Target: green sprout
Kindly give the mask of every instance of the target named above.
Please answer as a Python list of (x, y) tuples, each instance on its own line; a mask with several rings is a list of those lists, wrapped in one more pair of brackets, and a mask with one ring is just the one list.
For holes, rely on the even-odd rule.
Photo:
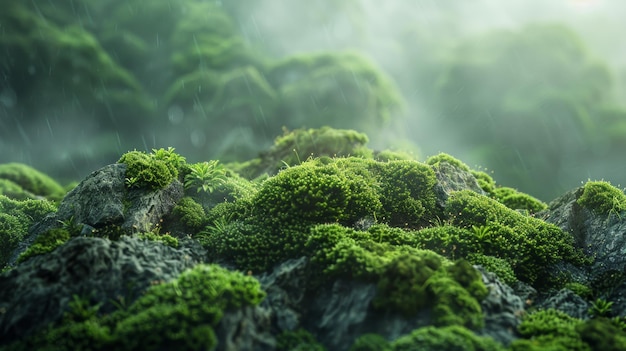
[(613, 302), (607, 301), (603, 299), (598, 298), (596, 301), (594, 301), (588, 310), (588, 312), (591, 316), (596, 317), (606, 317), (611, 313), (612, 309)]
[(213, 192), (217, 186), (223, 184), (226, 180), (226, 172), (222, 165), (218, 164), (219, 160), (210, 160), (212, 161), (198, 163), (189, 165), (190, 170), (191, 172), (184, 177), (184, 185), (186, 189), (196, 188), (198, 192), (203, 191), (209, 193)]

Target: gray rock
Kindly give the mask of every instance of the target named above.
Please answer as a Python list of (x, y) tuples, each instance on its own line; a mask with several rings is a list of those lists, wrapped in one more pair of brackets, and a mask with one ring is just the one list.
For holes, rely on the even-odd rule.
[(82, 227), (82, 234), (88, 234), (95, 229), (113, 225), (118, 226), (127, 233), (143, 232), (152, 230), (164, 217), (170, 213), (176, 204), (183, 196), (183, 186), (178, 180), (174, 180), (166, 188), (155, 190), (136, 188), (126, 188), (125, 183), (126, 164), (111, 164), (92, 173), (67, 194), (60, 204), (56, 213), (52, 213), (31, 228), (25, 240), (20, 243), (11, 258), (10, 264), (14, 265), (20, 253), (30, 246), (38, 235), (48, 230), (61, 227), (63, 222), (71, 222)]
[(481, 330), (479, 334), (489, 336), (505, 345), (507, 345), (516, 338), (515, 330), (521, 321), (521, 317), (525, 314), (526, 301), (519, 297), (511, 287), (501, 282), (495, 274), (484, 270), (480, 265), (475, 267), (481, 272), (483, 282), (489, 291), (488, 295), (481, 303), (481, 307), (485, 316), (485, 327)]
[(624, 272), (626, 266), (626, 220), (612, 214), (598, 214), (580, 205), (576, 202), (582, 194), (582, 186), (567, 193), (550, 203), (549, 209), (538, 214), (548, 222), (556, 225), (566, 232), (572, 235), (577, 246), (582, 249), (584, 253), (595, 259), (591, 266), (583, 270), (577, 270), (572, 267), (560, 267), (561, 270), (565, 270), (573, 276), (575, 280), (588, 284), (605, 281), (607, 276), (614, 272)]
[(188, 248), (176, 249), (157, 243), (124, 236), (118, 241), (111, 241), (107, 239), (77, 237), (48, 254), (34, 257), (22, 263), (10, 271), (0, 276), (0, 310), (4, 311), (0, 316), (0, 339), (7, 342), (27, 335), (46, 324), (60, 320), (74, 295), (88, 299), (93, 305), (101, 303), (100, 311), (104, 313), (113, 311), (115, 307), (113, 301), (128, 305), (153, 283), (159, 281), (169, 281), (175, 278), (183, 271), (199, 263), (193, 259), (194, 255)]
[(271, 333), (271, 311), (257, 306), (254, 307), (248, 306), (235, 310), (227, 311), (220, 321), (216, 329), (216, 336), (219, 341), (216, 351), (275, 351), (276, 343), (275, 337)]
[(537, 303), (536, 307), (546, 309), (553, 308), (562, 311), (575, 318), (584, 319), (589, 319), (588, 310), (590, 304), (581, 297), (568, 289), (562, 289), (548, 296), (543, 300)]
[(438, 183), (436, 184), (435, 191), (437, 194), (437, 204), (442, 207), (445, 207), (445, 204), (451, 192), (463, 190), (471, 190), (482, 195), (486, 195), (486, 194), (479, 185), (475, 177), (469, 172), (447, 162), (439, 162), (437, 166), (432, 167), (435, 173)]

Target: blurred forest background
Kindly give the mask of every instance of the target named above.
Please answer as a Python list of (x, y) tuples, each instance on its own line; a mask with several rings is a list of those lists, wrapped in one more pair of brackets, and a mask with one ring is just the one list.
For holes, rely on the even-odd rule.
[(387, 0), (213, 0), (34, 0), (30, 1), (0, 0), (0, 162), (27, 163), (62, 181), (78, 180), (101, 166), (116, 161), (123, 152), (172, 146), (191, 162), (218, 158), (223, 161), (246, 161), (269, 147), (284, 129), (330, 127), (354, 129), (369, 135), (371, 148), (414, 151), (418, 159), (444, 151), (473, 166), (491, 171), (498, 182), (548, 201), (591, 177), (626, 185), (626, 48), (621, 35), (626, 32), (626, 1), (616, 0)]

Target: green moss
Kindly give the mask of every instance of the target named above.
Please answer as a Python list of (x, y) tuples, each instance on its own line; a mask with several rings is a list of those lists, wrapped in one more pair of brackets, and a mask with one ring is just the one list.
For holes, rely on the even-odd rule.
[(415, 330), (409, 334), (401, 337), (391, 343), (392, 351), (411, 351), (415, 350), (432, 351), (450, 350), (501, 351), (505, 351), (504, 347), (489, 337), (484, 337), (478, 336), (467, 329), (460, 326), (450, 326), (438, 328), (431, 326), (420, 328)]
[(265, 173), (273, 176), (286, 166), (296, 166), (310, 159), (327, 156), (332, 157), (343, 157), (352, 156), (368, 158), (372, 158), (372, 151), (364, 147), (368, 142), (368, 138), (365, 134), (349, 129), (336, 129), (325, 126), (317, 129), (296, 129), (292, 131), (285, 130), (283, 135), (276, 138), (272, 147), (259, 158), (257, 162), (249, 163), (237, 171), (249, 178), (254, 178)]
[(525, 316), (519, 325), (518, 330), (522, 338), (512, 342), (511, 349), (516, 351), (529, 350), (543, 350), (547, 349), (556, 350), (572, 350), (587, 351), (591, 349), (581, 339), (576, 329), (582, 322), (581, 320), (571, 317), (563, 312), (553, 309), (546, 309), (537, 311)]
[(616, 327), (608, 318), (594, 318), (576, 326), (576, 330), (580, 335), (581, 339), (588, 344), (591, 350), (607, 350), (616, 351), (626, 349), (626, 332), (622, 329)]
[(396, 150), (391, 150), (387, 149), (376, 153), (375, 158), (376, 160), (382, 162), (398, 160), (411, 160), (415, 161), (418, 158), (413, 153), (404, 151)]
[[(65, 189), (54, 180), (43, 173), (27, 165), (19, 163), (9, 163), (5, 164), (0, 164), (0, 180), (7, 180), (18, 186), (25, 191), (33, 195), (44, 197), (51, 200), (59, 200), (66, 194)], [(13, 193), (19, 189), (5, 183), (3, 194), (7, 190), (13, 189)]]
[(593, 290), (590, 286), (583, 284), (575, 282), (570, 282), (564, 285), (564, 287), (570, 290), (584, 299), (588, 300), (589, 299), (593, 296)]
[(497, 275), (500, 280), (506, 284), (511, 285), (518, 280), (509, 262), (504, 259), (492, 256), (488, 256), (480, 253), (476, 253), (468, 255), (467, 259), (473, 264), (482, 266), (484, 269)]
[(454, 193), (450, 196), (446, 205), (446, 215), (453, 225), (463, 228), (483, 227), (488, 226), (490, 233), (487, 240), (483, 240), (480, 244), (480, 253), (505, 259), (509, 262), (518, 278), (523, 281), (533, 284), (541, 277), (540, 282), (549, 283), (549, 266), (564, 260), (580, 265), (583, 261), (581, 254), (574, 248), (573, 238), (556, 226), (532, 217), (526, 216), (508, 208), (497, 201), (470, 191), (460, 191)]
[(444, 162), (457, 167), (458, 168), (465, 171), (470, 171), (470, 168), (466, 164), (450, 155), (445, 153), (440, 153), (430, 157), (424, 162), (427, 164), (436, 167), (440, 162)]
[(70, 234), (67, 230), (61, 229), (51, 229), (39, 235), (28, 249), (21, 253), (17, 259), (17, 263), (23, 262), (31, 257), (48, 253), (52, 251), (57, 247), (62, 245), (70, 239)]
[(178, 239), (174, 237), (167, 233), (163, 234), (151, 232), (145, 232), (137, 234), (137, 237), (140, 239), (159, 242), (163, 243), (165, 245), (175, 248), (177, 248), (179, 244)]
[(425, 225), (438, 215), (435, 208), (436, 198), (434, 188), (437, 182), (434, 172), (430, 167), (419, 162), (403, 160), (399, 161), (379, 162), (374, 164), (372, 168), (380, 187), (380, 200), (383, 206), (382, 214), (376, 216), (379, 220), (392, 226), (415, 228)]
[(18, 244), (25, 238), (31, 225), (41, 220), (45, 216), (50, 213), (56, 211), (56, 205), (50, 201), (44, 200), (30, 200), (18, 201), (10, 199), (6, 196), (0, 195), (0, 266), (5, 267)]
[(258, 219), (276, 226), (303, 225), (321, 223), (336, 222), (350, 224), (363, 217), (374, 214), (379, 209), (380, 203), (377, 199), (369, 181), (352, 172), (347, 172), (345, 168), (335, 164), (323, 165), (310, 161), (295, 167), (288, 168), (265, 182), (253, 200), (255, 215)]
[(358, 337), (348, 351), (392, 351), (390, 343), (382, 336), (378, 334), (369, 333), (363, 334)]
[(481, 188), (484, 191), (492, 197), (495, 195), (496, 183), (490, 175), (483, 171), (471, 170), (471, 174), (476, 178), (478, 184)]
[(495, 189), (494, 194), (494, 198), (509, 208), (517, 210), (525, 210), (532, 214), (546, 209), (547, 205), (541, 201), (527, 194), (522, 193), (512, 188), (506, 187), (500, 187)]
[(607, 215), (614, 214), (619, 216), (622, 211), (626, 210), (626, 196), (623, 191), (613, 186), (609, 182), (603, 181), (588, 181), (583, 187), (583, 194), (578, 198), (577, 203), (582, 206), (587, 208), (599, 214)]
[[(30, 338), (11, 345), (13, 350), (42, 349), (54, 345), (54, 350), (160, 350), (165, 349), (188, 350), (213, 350), (217, 344), (215, 330), (225, 311), (233, 310), (259, 304), (265, 296), (257, 280), (237, 272), (232, 272), (216, 265), (200, 265), (186, 271), (173, 281), (152, 286), (125, 310), (119, 310), (111, 314), (102, 316), (91, 312), (87, 318), (65, 319), (61, 324), (49, 326)], [(98, 306), (82, 306), (97, 311)]]
[(175, 153), (173, 148), (168, 148), (167, 150), (163, 149), (153, 150), (153, 153), (149, 154), (139, 151), (131, 151), (123, 155), (117, 162), (122, 163), (127, 165), (126, 174), (126, 185), (129, 187), (145, 187), (149, 189), (160, 189), (165, 187), (170, 184), (173, 180), (178, 178), (179, 169), (185, 165), (185, 161), (183, 157)]
[(184, 225), (185, 229), (192, 233), (199, 231), (202, 227), (206, 225), (206, 215), (203, 207), (190, 197), (183, 197), (172, 210), (172, 214), (177, 221)]
[(327, 349), (318, 342), (312, 334), (303, 329), (298, 329), (294, 331), (284, 331), (276, 337), (276, 351), (324, 351)]

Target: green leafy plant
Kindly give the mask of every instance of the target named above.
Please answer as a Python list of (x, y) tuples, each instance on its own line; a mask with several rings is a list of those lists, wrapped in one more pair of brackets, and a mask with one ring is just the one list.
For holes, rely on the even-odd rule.
[(594, 317), (607, 317), (611, 314), (613, 302), (598, 298), (592, 304), (588, 310), (588, 313)]
[(226, 172), (223, 166), (219, 164), (219, 160), (210, 160), (212, 161), (198, 163), (189, 165), (190, 173), (184, 176), (184, 185), (186, 189), (196, 188), (198, 192), (203, 191), (207, 193), (210, 193), (214, 191), (216, 187), (224, 183), (226, 179)]
[(472, 230), (477, 239), (481, 242), (490, 242), (490, 236), (492, 233), (492, 227), (489, 225), (484, 225), (480, 226), (472, 225)]

